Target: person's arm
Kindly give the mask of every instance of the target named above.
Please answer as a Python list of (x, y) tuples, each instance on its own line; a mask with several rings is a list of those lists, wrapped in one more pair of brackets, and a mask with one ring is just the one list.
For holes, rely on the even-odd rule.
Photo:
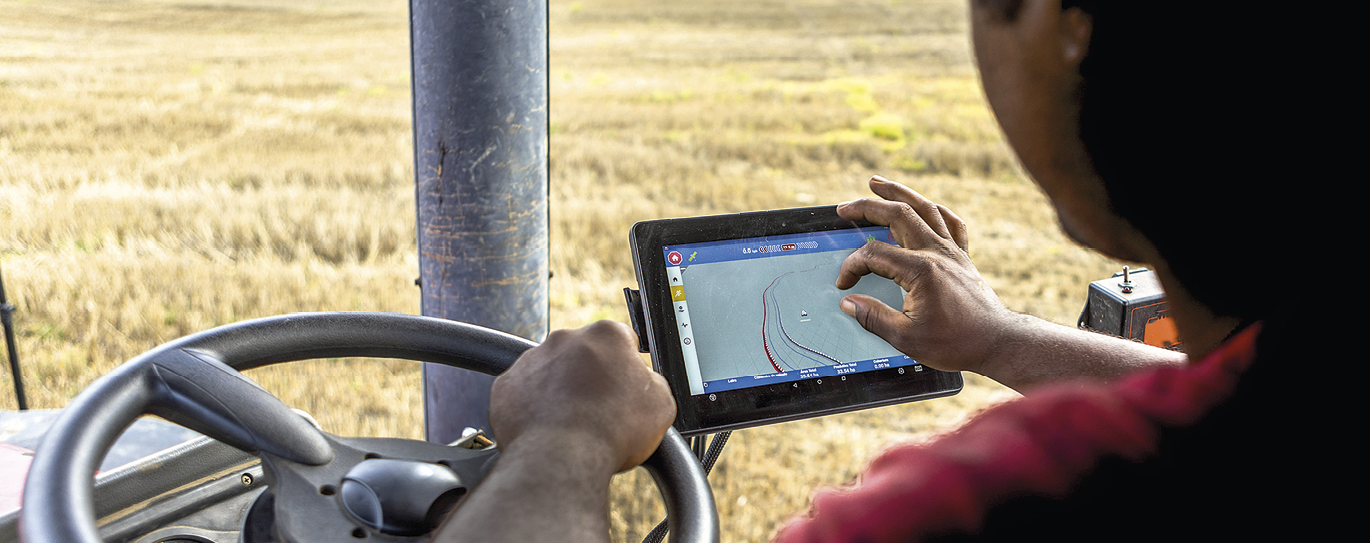
[(868, 243), (845, 260), (836, 286), (850, 289), (863, 276), (871, 273), (894, 280), (908, 293), (901, 309), (894, 309), (873, 297), (855, 294), (843, 298), (840, 308), (866, 328), (919, 362), (944, 371), (973, 371), (1020, 391), (1041, 383), (1072, 377), (1113, 378), (1147, 366), (1184, 364), (1184, 354), (1063, 326), (1006, 309), (967, 256), (968, 236), (965, 222), (944, 206), (933, 203), (911, 189), (875, 175), (870, 184), (873, 191), (884, 199), (864, 199), (839, 205), (838, 214), (849, 220), (861, 219), (890, 227), (898, 246), (878, 242)]
[(1003, 333), (995, 341), (974, 371), (1021, 392), (1036, 385), (1073, 377), (1091, 377), (1107, 381), (1138, 370), (1165, 365), (1184, 365), (1188, 360), (1184, 354), (1132, 341), (1061, 325), (1028, 315), (1013, 314)]
[(623, 324), (602, 321), (581, 329), (554, 331), (543, 344), (525, 353), (510, 369), (495, 381), (491, 394), (490, 422), (501, 452), (489, 474), (439, 530), (434, 542), (608, 541), (607, 501), (609, 480), (613, 474), (639, 465), (655, 450), (675, 416), (675, 406), (664, 378), (648, 369), (636, 352), (636, 336)]

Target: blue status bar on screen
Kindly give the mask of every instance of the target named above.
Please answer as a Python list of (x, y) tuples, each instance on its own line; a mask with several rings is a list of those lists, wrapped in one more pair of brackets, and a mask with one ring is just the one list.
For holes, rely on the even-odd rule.
[(857, 249), (872, 240), (895, 244), (889, 229), (885, 227), (867, 227), (824, 232), (820, 232), (685, 244), (662, 247), (668, 267), (694, 265), (810, 253)]
[(704, 393), (720, 392), (731, 390), (811, 379), (833, 378), (840, 379), (847, 375), (889, 368), (907, 368), (913, 372), (923, 371), (924, 367), (908, 356), (900, 354), (895, 356), (794, 370), (783, 372), (721, 379), (704, 382)]

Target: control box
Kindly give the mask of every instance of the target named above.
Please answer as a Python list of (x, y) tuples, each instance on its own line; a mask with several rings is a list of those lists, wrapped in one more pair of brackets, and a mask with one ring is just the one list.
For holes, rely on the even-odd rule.
[(1169, 314), (1165, 294), (1155, 273), (1145, 269), (1133, 270), (1126, 267), (1111, 278), (1090, 283), (1087, 301), (1078, 324), (1082, 328), (1173, 350), (1183, 350), (1177, 330)]

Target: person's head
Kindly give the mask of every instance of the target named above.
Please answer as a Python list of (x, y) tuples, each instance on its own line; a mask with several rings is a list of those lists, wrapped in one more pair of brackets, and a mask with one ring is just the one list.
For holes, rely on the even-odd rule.
[(1252, 289), (1235, 277), (1243, 267), (1260, 266), (1265, 272), (1306, 277), (1306, 264), (1282, 256), (1309, 236), (1306, 219), (1294, 217), (1309, 200), (1299, 180), (1328, 172), (1305, 159), (1325, 134), (1308, 132), (1318, 125), (1303, 118), (1314, 109), (1315, 80), (1299, 79), (1303, 71), (1285, 61), (1304, 44), (1275, 41), (1271, 32), (1300, 33), (1269, 25), (1287, 15), (1250, 6), (1137, 3), (1112, 0), (971, 0), (973, 39), (987, 98), (1026, 170), (1051, 198), (1066, 232), (1080, 242), (1115, 257), (1166, 266), (1196, 299), (1220, 315), (1259, 318), (1270, 297), (1288, 289)]

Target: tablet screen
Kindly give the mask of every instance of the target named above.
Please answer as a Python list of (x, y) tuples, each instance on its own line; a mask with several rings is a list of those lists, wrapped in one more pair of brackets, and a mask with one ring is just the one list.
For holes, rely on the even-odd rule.
[(685, 436), (742, 428), (956, 394), (962, 387), (961, 375), (922, 366), (865, 329), (839, 309), (840, 299), (853, 292), (872, 296), (894, 307), (902, 307), (905, 294), (894, 281), (870, 274), (846, 291), (835, 288), (843, 260), (866, 243), (893, 243), (888, 228), (839, 218), (833, 206), (646, 221), (635, 224), (629, 234), (640, 291), (639, 300), (627, 296), (641, 343), (651, 352), (654, 367), (666, 378), (677, 404), (676, 428)]
[(690, 393), (696, 395), (820, 377), (837, 377), (879, 369), (918, 364), (863, 328), (838, 308), (841, 298), (853, 292), (872, 296), (894, 307), (902, 307), (904, 291), (892, 281), (873, 275), (864, 276), (855, 287), (842, 292), (835, 285), (844, 258), (871, 240), (894, 244), (887, 227), (870, 227), (836, 231), (752, 238), (665, 246), (662, 250)]

